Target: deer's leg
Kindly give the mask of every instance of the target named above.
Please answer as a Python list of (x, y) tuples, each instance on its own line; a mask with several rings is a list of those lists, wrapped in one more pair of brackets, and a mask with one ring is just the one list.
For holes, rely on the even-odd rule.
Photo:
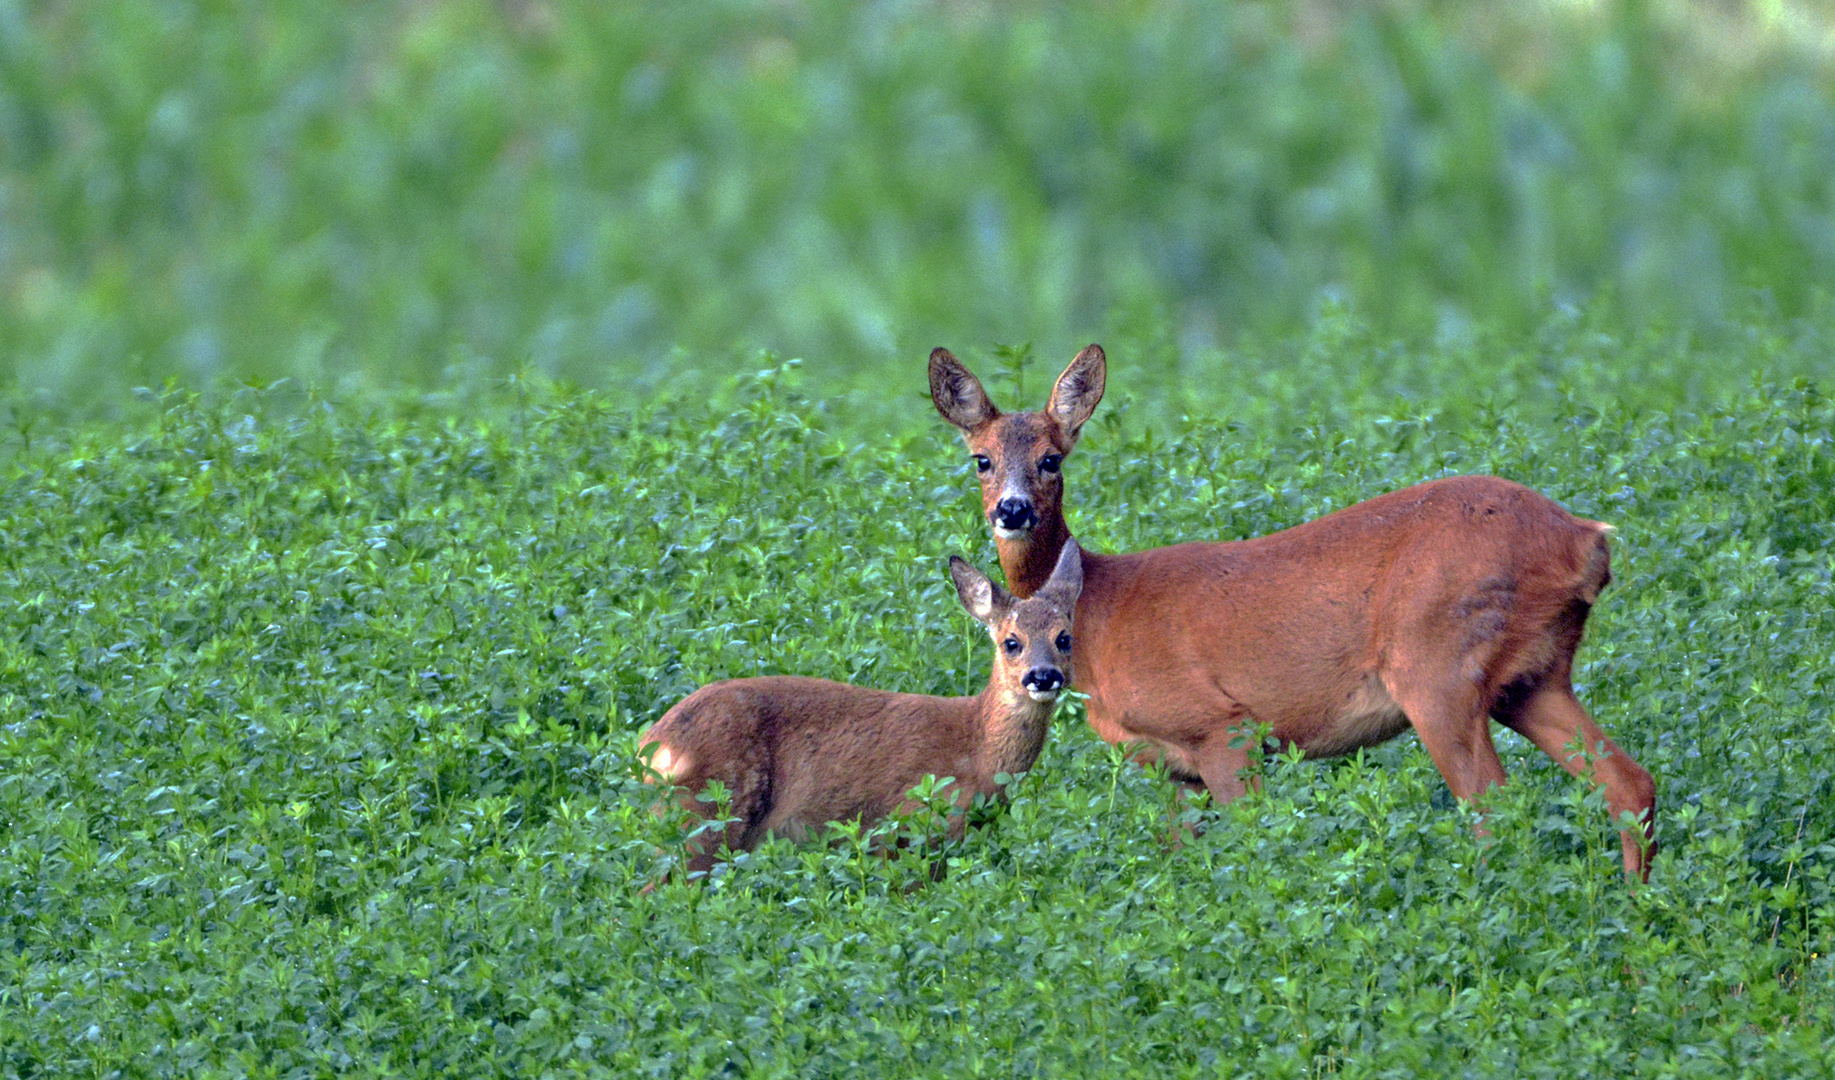
[(690, 789), (682, 788), (679, 793), (680, 804), (691, 814), (689, 829), (698, 831), (684, 841), (687, 852), (684, 870), (687, 875), (704, 875), (712, 870), (718, 859), (718, 854), (722, 847), (737, 847), (741, 842), (742, 828), (736, 823), (729, 823), (724, 827), (711, 827), (707, 821), (718, 811), (714, 803), (701, 801)]
[(1621, 835), (1626, 873), (1641, 880), (1647, 878), (1650, 857), (1655, 851), (1655, 790), (1650, 774), (1611, 740), (1579, 703), (1565, 679), (1542, 685), (1497, 717), (1500, 721), (1523, 735), (1573, 775), (1581, 776), (1591, 767), (1594, 781), (1605, 790), (1606, 800), (1615, 821), (1628, 811), (1644, 824), (1641, 830), (1624, 830)]
[(1402, 678), (1385, 680), (1388, 690), (1411, 724), (1456, 798), (1475, 802), (1489, 786), (1501, 786), (1508, 779), (1490, 735), (1487, 711), (1476, 684), (1455, 678), (1450, 685), (1421, 685)]
[[(1086, 716), (1091, 727), (1105, 741), (1122, 746), (1133, 763), (1148, 771), (1163, 766), (1177, 791), (1177, 800), (1169, 815), (1169, 825), (1163, 841), (1170, 848), (1177, 848), (1193, 837), (1195, 830), (1183, 820), (1183, 810), (1194, 799), (1205, 793), (1207, 786), (1198, 763), (1183, 750), (1157, 740), (1146, 738), (1126, 728), (1093, 697), (1088, 703)], [(1222, 794), (1214, 794), (1216, 802), (1228, 801)]]
[(1253, 735), (1238, 728), (1230, 728), (1215, 736), (1202, 747), (1196, 757), (1200, 773), (1213, 801), (1219, 804), (1231, 802), (1246, 793), (1253, 781), (1244, 775), (1250, 760), (1248, 741)]
[[(701, 828), (705, 823), (711, 807), (700, 802), (688, 787), (673, 787), (672, 791), (652, 804), (651, 813), (660, 819), (674, 818), (690, 830)], [(696, 835), (685, 837), (683, 843), (685, 858), (681, 870), (685, 875), (699, 873), (704, 875), (717, 862), (717, 853), (729, 830), (705, 830)], [(643, 895), (652, 894), (673, 872), (647, 884), (639, 891)]]
[(728, 846), (728, 832), (724, 830), (703, 833), (687, 842), (690, 850), (685, 869), (689, 875), (699, 874), (703, 875), (712, 870), (718, 860), (717, 855), (722, 848)]
[(1168, 834), (1169, 846), (1178, 846), (1195, 835), (1198, 830), (1183, 820), (1183, 808), (1202, 795), (1208, 794), (1213, 805), (1220, 806), (1241, 797), (1253, 786), (1259, 789), (1259, 779), (1244, 776), (1250, 760), (1249, 747), (1253, 733), (1232, 725), (1212, 737), (1191, 753), (1167, 752), (1161, 760), (1173, 767), (1172, 776), (1178, 786), (1179, 820)]

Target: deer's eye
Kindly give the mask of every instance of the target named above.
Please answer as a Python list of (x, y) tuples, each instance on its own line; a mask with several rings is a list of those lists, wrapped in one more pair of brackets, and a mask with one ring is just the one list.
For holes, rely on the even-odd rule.
[(1055, 643), (1057, 648), (1060, 652), (1069, 653), (1072, 648), (1072, 640), (1071, 635), (1067, 632), (1061, 632), (1057, 637)]
[(1018, 638), (1010, 635), (1003, 643), (1003, 647), (1008, 655), (1016, 655), (1021, 651), (1022, 645)]
[(1062, 456), (1057, 454), (1048, 454), (1041, 458), (1038, 463), (1039, 471), (1047, 473), (1057, 473), (1061, 467)]
[(985, 455), (977, 454), (973, 456), (976, 466), (978, 472), (985, 473), (991, 469), (992, 464), (990, 458)]

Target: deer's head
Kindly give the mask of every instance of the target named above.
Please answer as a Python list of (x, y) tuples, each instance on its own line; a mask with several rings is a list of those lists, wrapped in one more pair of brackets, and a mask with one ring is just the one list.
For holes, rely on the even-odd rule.
[(928, 362), (932, 398), (941, 416), (961, 430), (978, 471), (984, 510), (998, 540), (1023, 540), (1042, 523), (1061, 517), (1063, 484), (1061, 466), (1103, 395), (1107, 363), (1102, 349), (1093, 343), (1079, 353), (1057, 380), (1045, 408), (1037, 412), (1003, 413), (992, 404), (979, 380), (944, 348), (934, 349)]
[(1015, 699), (1022, 693), (1033, 701), (1051, 702), (1068, 682), (1073, 644), (1072, 616), (1082, 585), (1081, 551), (1074, 541), (1065, 542), (1050, 580), (1029, 598), (1017, 599), (959, 556), (950, 559), (950, 571), (964, 608), (987, 628), (996, 647), (992, 685), (1000, 687), (1005, 695)]

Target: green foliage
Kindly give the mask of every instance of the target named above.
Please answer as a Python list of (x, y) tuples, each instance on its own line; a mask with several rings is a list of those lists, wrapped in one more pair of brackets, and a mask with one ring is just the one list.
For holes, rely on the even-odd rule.
[(1295, 1), (1080, 4), (790, 2), (227, 4), (191, 0), (7, 3), (0, 21), (0, 372), (76, 407), (112, 407), (95, 389), (228, 374), (334, 385), (463, 384), (523, 368), (593, 386), (657, 385), (700, 365), (726, 372), (755, 346), (806, 357), (831, 384), (889, 389), (886, 359), (1051, 333), (1040, 353), (1054, 358), (1091, 339), (1187, 380), (1246, 331), (1278, 339), (1339, 304), (1373, 321), (1378, 334), (1459, 345), (1488, 327), (1520, 332), (1559, 312), (1603, 306), (1620, 326), (1740, 327), (1751, 308), (1826, 325), (1835, 251), (1835, 128), (1822, 8), (1792, 1), (1737, 16), (1712, 3), (1334, 5)]
[[(1092, 736), (1070, 706), (1006, 813), (946, 853), (948, 876), (929, 884), (929, 848), (889, 861), (859, 829), (832, 846), (771, 843), (718, 868), (707, 883), (637, 894), (678, 843), (639, 786), (633, 735), (696, 684), (721, 677), (786, 671), (930, 693), (968, 693), (986, 677), (987, 641), (959, 612), (942, 569), (950, 552), (992, 562), (960, 444), (937, 422), (900, 437), (794, 391), (784, 365), (732, 385), (720, 404), (632, 403), (526, 382), (498, 405), (451, 411), (411, 399), (323, 399), (274, 388), (205, 399), (168, 391), (128, 423), (8, 433), (0, 531), (0, 1074), (1012, 1076), (1791, 1076), (1835, 1069), (1835, 793), (1830, 790), (1835, 406), (1809, 383), (1767, 384), (1693, 408), (1632, 407), (1554, 386), (1533, 410), (1448, 396), (1412, 403), (1350, 388), (1330, 409), (1274, 399), (1232, 418), (1098, 419), (1070, 463), (1074, 529), (1096, 551), (1275, 530), (1396, 486), (1452, 471), (1499, 471), (1618, 526), (1614, 572), (1581, 654), (1582, 697), (1658, 781), (1663, 849), (1648, 887), (1627, 889), (1602, 802), (1522, 741), (1499, 732), (1513, 784), (1493, 795), (1484, 843), (1411, 736), (1339, 762), (1265, 761), (1266, 791), (1221, 808), (1190, 807)], [(1165, 848), (1169, 810), (1201, 821), (1200, 839)], [(1770, 346), (1756, 336), (1724, 363), (1759, 364)]]

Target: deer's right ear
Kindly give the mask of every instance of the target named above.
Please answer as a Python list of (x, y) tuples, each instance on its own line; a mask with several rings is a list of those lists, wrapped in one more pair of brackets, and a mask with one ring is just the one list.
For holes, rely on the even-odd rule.
[(1046, 584), (1036, 591), (1034, 595), (1045, 600), (1067, 615), (1073, 612), (1083, 585), (1082, 552), (1075, 539), (1066, 539), (1052, 573)]
[(952, 556), (948, 567), (963, 607), (978, 621), (990, 625), (1000, 616), (1003, 608), (1010, 604), (1010, 597), (984, 573), (958, 556)]
[(1054, 387), (1045, 411), (1057, 421), (1072, 441), (1076, 439), (1081, 428), (1094, 412), (1104, 393), (1106, 378), (1106, 357), (1100, 346), (1093, 343), (1080, 352), (1060, 375)]
[(933, 349), (929, 359), (929, 378), (933, 402), (944, 419), (966, 432), (973, 432), (1002, 415), (989, 399), (977, 378), (944, 348)]

